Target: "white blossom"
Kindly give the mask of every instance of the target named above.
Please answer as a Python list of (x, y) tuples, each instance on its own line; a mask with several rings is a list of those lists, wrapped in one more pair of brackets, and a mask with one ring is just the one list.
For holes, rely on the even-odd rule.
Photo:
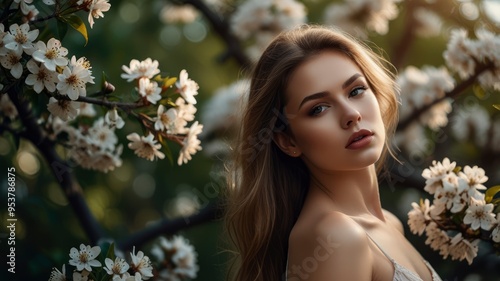
[(36, 50), (32, 55), (34, 59), (44, 64), (46, 68), (52, 71), (56, 71), (56, 66), (60, 66), (60, 67), (68, 65), (68, 61), (65, 56), (68, 54), (68, 50), (62, 46), (60, 41), (54, 38), (50, 38), (46, 45), (43, 41), (38, 41), (35, 45)]
[(238, 114), (242, 111), (240, 110), (243, 98), (247, 95), (249, 88), (249, 80), (243, 79), (233, 83), (228, 86), (217, 89), (211, 98), (206, 102), (202, 111), (201, 112), (201, 121), (204, 125), (204, 129), (202, 135), (205, 136), (219, 130), (224, 130), (235, 126), (238, 119)]
[(94, 108), (93, 104), (84, 102), (80, 102), (80, 114), (78, 115), (83, 116), (92, 117), (96, 116), (96, 112)]
[(190, 156), (193, 155), (198, 151), (202, 150), (201, 143), (202, 142), (198, 139), (198, 135), (202, 132), (203, 126), (196, 121), (191, 125), (191, 126), (187, 134), (184, 138), (183, 142), (183, 146), (179, 154), (177, 165), (181, 165), (186, 163), (193, 158)]
[(151, 251), (156, 257), (160, 263), (165, 260), (169, 260), (173, 262), (173, 266), (162, 269), (161, 268), (159, 273), (160, 277), (165, 280), (180, 280), (178, 279), (187, 277), (192, 278), (196, 278), (198, 269), (197, 262), (197, 254), (193, 246), (184, 238), (180, 236), (174, 236), (170, 241), (161, 236), (159, 244), (155, 245)]
[(89, 129), (88, 134), (88, 139), (90, 143), (94, 144), (104, 150), (108, 150), (113, 151), (118, 141), (118, 138), (114, 132), (114, 128), (109, 125), (103, 118), (100, 118), (94, 122), (93, 126)]
[(479, 239), (477, 239), (471, 242), (466, 239), (462, 238), (462, 233), (459, 233), (450, 241), (449, 254), (453, 260), (460, 260), (466, 259), (469, 265), (471, 264), (473, 259), (477, 256)]
[(497, 215), (496, 220), (494, 224), (494, 227), (492, 231), (491, 236), (492, 240), (497, 243), (500, 243), (500, 216), (498, 216)]
[(161, 100), (161, 91), (162, 91), (161, 87), (159, 87), (157, 82), (156, 82), (144, 77), (139, 80), (139, 86), (137, 90), (141, 96), (151, 103), (155, 105), (157, 101)]
[(133, 247), (133, 250), (131, 254), (131, 267), (134, 272), (136, 277), (138, 272), (139, 273), (143, 280), (147, 280), (152, 277), (153, 277), (153, 272), (152, 274), (153, 268), (151, 262), (148, 256), (144, 255), (143, 251), (138, 251), (136, 255), (135, 252), (135, 247)]
[(182, 132), (183, 128), (183, 126), (180, 127), (180, 128), (176, 126), (178, 118), (178, 113), (176, 109), (174, 108), (169, 108), (167, 111), (164, 106), (160, 104), (157, 111), (157, 117), (153, 120), (155, 120), (154, 126), (156, 130), (161, 131), (165, 131), (168, 133), (173, 134), (177, 134), (178, 132)]
[(55, 72), (48, 69), (43, 65), (39, 65), (33, 60), (29, 60), (26, 65), (31, 74), (28, 75), (25, 81), (27, 85), (33, 86), (33, 88), (36, 93), (40, 93), (43, 89), (47, 89), (47, 91), (51, 92), (55, 92), (56, 88), (56, 83), (59, 81)]
[(49, 281), (66, 281), (66, 275), (65, 264), (63, 264), (62, 269), (62, 271), (60, 271), (56, 268), (53, 268), (51, 272), (51, 274), (49, 278)]
[(20, 8), (22, 13), (25, 15), (27, 15), (31, 10), (32, 5), (28, 5), (33, 3), (33, 0), (14, 0), (12, 4), (11, 8)]
[(427, 238), (425, 242), (425, 244), (430, 246), (433, 250), (440, 251), (440, 254), (446, 256), (448, 255), (450, 237), (448, 236), (446, 232), (440, 229), (435, 222), (431, 222), (426, 228), (426, 234)]
[[(231, 28), (234, 34), (243, 40), (252, 38), (255, 43), (250, 50), (254, 49), (254, 52), (260, 54), (273, 38), (282, 31), (289, 29), (305, 22), (306, 18), (306, 9), (304, 5), (298, 1), (292, 0), (251, 0), (243, 2), (232, 16), (231, 21)], [(256, 55), (251, 57), (258, 57)]]
[(123, 274), (129, 269), (129, 265), (127, 263), (123, 258), (117, 257), (116, 257), (114, 262), (112, 259), (108, 258), (105, 259), (105, 265), (107, 265), (103, 268), (106, 270), (107, 274), (115, 276), (119, 276)]
[(487, 188), (482, 184), (485, 183), (488, 179), (488, 178), (485, 174), (485, 170), (477, 166), (469, 167), (471, 166), (465, 166), (463, 170), (463, 171), (459, 172), (459, 176), (467, 181), (471, 189), (486, 190)]
[[(437, 99), (444, 98), (446, 93), (454, 88), (455, 82), (445, 67), (438, 68), (431, 66), (424, 66), (421, 70), (413, 66), (409, 66), (397, 77), (397, 82), (401, 90), (401, 101), (404, 106), (400, 113), (400, 118), (404, 119), (409, 117), (415, 110), (420, 109), (433, 103)], [(446, 99), (432, 107), (420, 116), (420, 122), (428, 125), (431, 129), (436, 130), (445, 126), (448, 122), (447, 114), (451, 112), (451, 100)]]
[(43, 3), (47, 5), (54, 5), (55, 4), (55, 0), (43, 0)]
[(436, 131), (440, 128), (445, 127), (448, 123), (448, 115), (452, 110), (452, 99), (444, 99), (444, 100), (436, 104), (431, 107), (425, 112), (421, 114), (419, 118), (421, 122), (428, 125), (430, 129)]
[(188, 79), (188, 75), (187, 71), (183, 69), (180, 73), (178, 81), (176, 83), (177, 90), (186, 101), (187, 103), (196, 104), (197, 102), (194, 96), (198, 95), (198, 91), (199, 87), (197, 83), (189, 78)]
[(153, 161), (157, 157), (162, 160), (165, 156), (159, 149), (161, 148), (161, 144), (157, 143), (157, 142), (154, 138), (153, 134), (149, 133), (147, 137), (139, 136), (136, 132), (131, 134), (127, 135), (127, 139), (131, 141), (128, 145), (130, 149), (134, 150), (135, 154), (142, 158), (149, 159), (147, 160)]
[(474, 47), (474, 43), (468, 38), (468, 34), (466, 30), (462, 29), (455, 29), (457, 30), (452, 30), (451, 34), (450, 39), (447, 45), (447, 49), (443, 55), (447, 64), (449, 68), (455, 70), (459, 75), (463, 79), (470, 77), (474, 72), (476, 66), (475, 61), (471, 56), (471, 51)]
[(89, 271), (83, 270), (82, 272), (74, 271), (72, 277), (73, 277), (73, 281), (91, 281), (92, 279), (90, 280), (88, 279)]
[(187, 122), (193, 121), (195, 117), (195, 113), (197, 112), (197, 108), (192, 104), (190, 103), (186, 103), (184, 99), (180, 97), (176, 99), (175, 103), (177, 107), (176, 108), (176, 109), (178, 113), (178, 117), (186, 122), (181, 126), (185, 126)]
[(414, 202), (411, 204), (413, 208), (408, 214), (408, 224), (412, 233), (420, 235), (424, 232), (427, 224), (426, 224), (430, 219), (429, 213), (430, 207), (430, 200), (426, 199), (418, 204)]
[[(119, 276), (114, 275), (112, 281), (139, 281), (143, 280), (141, 274), (137, 272), (133, 275), (132, 276), (127, 272), (126, 271), (123, 275)], [(143, 279), (146, 280), (148, 279)]]
[(70, 256), (71, 260), (69, 260), (69, 264), (75, 266), (78, 271), (86, 270), (88, 271), (92, 271), (92, 267), (100, 267), (101, 263), (97, 260), (95, 258), (100, 254), (101, 250), (99, 246), (92, 247), (88, 245), (81, 244), (79, 252), (75, 247), (71, 248), (69, 256)]
[[(66, 67), (64, 68), (63, 73), (58, 75), (59, 82), (57, 85), (57, 89), (62, 95), (66, 95), (73, 100), (77, 100), (81, 96), (86, 96), (86, 83), (94, 83), (93, 78), (90, 70), (80, 65), (72, 65), (71, 63)], [(72, 62), (75, 58), (73, 55)]]
[(4, 36), (3, 41), (6, 49), (12, 50), (17, 52), (15, 53), (23, 52), (23, 50), (26, 54), (31, 55), (34, 50), (34, 46), (33, 42), (38, 36), (39, 32), (38, 28), (31, 31), (28, 23), (25, 23), (19, 26), (16, 22), (9, 27), (9, 32)]
[(493, 211), (494, 205), (490, 203), (486, 204), (483, 200), (478, 200), (474, 198), (470, 198), (470, 207), (466, 210), (466, 214), (463, 220), (464, 224), (470, 224), (471, 229), (476, 230), (480, 228), (487, 230), (491, 229), (495, 220), (495, 214), (491, 212)]
[(11, 69), (10, 70), (11, 75), (15, 78), (18, 79), (22, 76), (23, 71), (23, 67), (21, 63), (22, 54), (22, 50), (8, 50), (6, 55), (0, 57), (0, 64), (7, 69)]
[(440, 34), (442, 25), (442, 21), (440, 17), (435, 13), (428, 9), (422, 8), (418, 8), (414, 10), (413, 15), (417, 23), (416, 32), (419, 35), (423, 37), (429, 37), (436, 36)]
[(124, 120), (122, 118), (118, 113), (116, 108), (115, 108), (108, 110), (108, 111), (105, 115), (104, 119), (107, 124), (112, 127), (116, 127), (118, 129), (122, 129), (125, 124)]
[(347, 1), (341, 4), (330, 4), (325, 10), (324, 19), (325, 23), (335, 25), (340, 27), (348, 32), (361, 37), (366, 37), (365, 29), (367, 28), (380, 34), (386, 34), (388, 31), (388, 22), (391, 20), (396, 18), (399, 12), (394, 0), (357, 0), (353, 1)]
[(3, 23), (0, 23), (0, 57), (6, 55), (8, 50), (5, 46), (4, 42), (3, 38), (4, 40), (5, 35), (7, 35), (7, 32), (5, 32)]
[(121, 74), (121, 77), (129, 82), (134, 80), (138, 80), (144, 77), (150, 79), (154, 77), (155, 75), (160, 73), (158, 66), (159, 64), (157, 60), (152, 61), (152, 58), (148, 58), (143, 61), (139, 61), (135, 59), (131, 60), (129, 68), (123, 64), (122, 69), (125, 73)]
[(56, 98), (52, 97), (51, 97), (47, 106), (48, 109), (50, 113), (64, 121), (73, 120), (78, 115), (79, 111), (79, 104), (75, 102), (68, 100), (60, 99), (62, 100), (57, 100)]
[(439, 187), (440, 188), (442, 185), (441, 181), (449, 174), (454, 170), (456, 166), (456, 162), (450, 162), (449, 158), (444, 158), (442, 162), (437, 161), (433, 160), (432, 166), (423, 170), (422, 175), (426, 180), (426, 185), (424, 188), (424, 190), (433, 195)]
[(16, 106), (14, 105), (7, 94), (3, 94), (1, 98), (0, 99), (0, 111), (2, 114), (3, 115), (9, 117), (10, 120), (14, 120), (20, 114), (18, 114)]
[(453, 213), (460, 212), (465, 206), (467, 202), (462, 198), (462, 194), (468, 187), (467, 183), (464, 179), (457, 177), (453, 172), (446, 177), (442, 179), (442, 185), (443, 187), (436, 190), (435, 197), (435, 202), (441, 203), (445, 204), (447, 210), (449, 210)]
[(112, 5), (108, 3), (108, 0), (80, 0), (76, 3), (79, 5), (82, 5), (89, 11), (88, 20), (89, 23), (91, 28), (93, 28), (94, 22), (94, 18), (99, 19), (97, 18), (104, 17), (103, 11), (104, 12), (110, 11), (109, 10), (111, 6)]

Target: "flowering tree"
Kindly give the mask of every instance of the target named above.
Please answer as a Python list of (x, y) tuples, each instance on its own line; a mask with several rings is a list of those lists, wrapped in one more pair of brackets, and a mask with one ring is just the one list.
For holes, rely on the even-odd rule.
[[(197, 47), (176, 50), (192, 59), (199, 53), (213, 56), (214, 40), (224, 43), (219, 60), (218, 76), (234, 77), (234, 81), (195, 83), (183, 68), (174, 76), (159, 68), (160, 61), (143, 52), (143, 61), (128, 57), (119, 76), (125, 80), (111, 82), (104, 73), (98, 80), (94, 75), (96, 61), (86, 60), (85, 48), (68, 48), (63, 39), (78, 33), (88, 45), (92, 45), (92, 32), (112, 16), (115, 4), (105, 0), (34, 1), (30, 0), (10, 0), (0, 4), (0, 114), (2, 143), (16, 146), (14, 166), (17, 170), (29, 171), (30, 155), (39, 155), (54, 176), (49, 180), (59, 185), (79, 222), (89, 244), (69, 249), (54, 267), (65, 263), (73, 271), (54, 269), (51, 278), (61, 280), (63, 275), (77, 280), (115, 278), (124, 280), (194, 278), (198, 269), (193, 247), (181, 237), (161, 238), (150, 251), (157, 258), (149, 260), (145, 252), (134, 249), (163, 234), (174, 234), (188, 226), (213, 220), (221, 214), (210, 204), (203, 204), (220, 193), (192, 188), (189, 196), (179, 195), (175, 202), (182, 218), (175, 220), (161, 219), (129, 236), (122, 235), (109, 242), (102, 226), (104, 219), (96, 219), (95, 200), (86, 200), (84, 193), (93, 189), (79, 183), (95, 173), (118, 174), (132, 182), (126, 175), (132, 153), (143, 159), (137, 165), (167, 159), (180, 165), (186, 164), (204, 145), (204, 154), (223, 160), (227, 150), (224, 141), (237, 124), (238, 102), (248, 87), (247, 77), (235, 76), (239, 69), (248, 69), (275, 35), (298, 24), (312, 22), (339, 26), (362, 40), (374, 42), (386, 51), (386, 58), (396, 67), (401, 95), (400, 121), (395, 140), (401, 151), (398, 157), (403, 165), (393, 165), (385, 184), (393, 191), (410, 186), (434, 196), (433, 207), (425, 199), (410, 212), (410, 231), (428, 236), (425, 242), (444, 256), (472, 262), (467, 271), (481, 272), (481, 263), (472, 260), (489, 258), (490, 250), (478, 255), (479, 236), (490, 237), (493, 242), (484, 249), (495, 249), (499, 222), (491, 205), (496, 202), (491, 192), (482, 193), (482, 189), (499, 183), (500, 122), (498, 118), (500, 82), (500, 46), (498, 8), (492, 1), (375, 0), (337, 1), (258, 0), (238, 1), (224, 0), (126, 1), (116, 4), (118, 15), (132, 23), (133, 15), (152, 5), (160, 21), (154, 24), (164, 48), (172, 48), (177, 37), (183, 34)], [(201, 125), (195, 118), (198, 93), (205, 88), (214, 88), (214, 93), (201, 111)], [(446, 156), (467, 165), (463, 171), (455, 171), (452, 162), (435, 163), (431, 168), (423, 170), (434, 160)], [(209, 76), (211, 71), (186, 67), (196, 77)], [(448, 274), (450, 279), (463, 277), (471, 272), (457, 270)], [(168, 142), (179, 148), (176, 162)], [(144, 175), (137, 185), (146, 187), (150, 177)], [(210, 186), (220, 179), (211, 173)], [(33, 153), (25, 142), (31, 143), (38, 151)], [(97, 198), (106, 198), (103, 186)], [(488, 173), (491, 184), (485, 182), (484, 171)], [(81, 174), (83, 169), (94, 173)], [(120, 53), (122, 45), (113, 51)], [(398, 211), (404, 215), (408, 208)]]

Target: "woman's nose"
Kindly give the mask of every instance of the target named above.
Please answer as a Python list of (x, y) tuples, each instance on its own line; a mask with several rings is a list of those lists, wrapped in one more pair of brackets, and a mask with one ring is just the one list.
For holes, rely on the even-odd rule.
[(347, 129), (357, 124), (361, 121), (361, 115), (359, 111), (355, 108), (351, 106), (347, 105), (346, 105), (344, 109), (344, 113), (341, 119), (341, 125), (343, 129)]

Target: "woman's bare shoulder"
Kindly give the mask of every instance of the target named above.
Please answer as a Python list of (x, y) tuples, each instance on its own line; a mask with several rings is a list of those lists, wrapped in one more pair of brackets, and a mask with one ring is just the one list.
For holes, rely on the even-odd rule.
[[(355, 221), (345, 214), (338, 212), (331, 212), (322, 214), (315, 220), (299, 221), (290, 234), (289, 243), (289, 280), (324, 280), (329, 277), (336, 276), (336, 280), (371, 280), (372, 258), (365, 231)], [(365, 265), (360, 268), (360, 264)], [(299, 278), (293, 279), (291, 277)]]
[(319, 236), (328, 236), (332, 237), (334, 236), (339, 239), (357, 239), (362, 238), (366, 235), (362, 227), (358, 224), (350, 217), (340, 212), (333, 211), (331, 212), (326, 212), (307, 218), (299, 219), (293, 228), (290, 235), (290, 241), (302, 243), (305, 240)]

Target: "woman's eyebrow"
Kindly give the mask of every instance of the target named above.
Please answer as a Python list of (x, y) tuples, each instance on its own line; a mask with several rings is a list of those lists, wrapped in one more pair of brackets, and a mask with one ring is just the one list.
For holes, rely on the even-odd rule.
[[(301, 102), (299, 106), (299, 110), (302, 106), (302, 105), (308, 101), (316, 99), (322, 98), (328, 95), (328, 92), (324, 91), (322, 92), (315, 93), (305, 97)], [(342, 89), (345, 89), (360, 77), (363, 77), (363, 75), (359, 73), (356, 73), (353, 75), (345, 81), (342, 85)]]
[(344, 89), (348, 87), (350, 85), (356, 80), (360, 77), (361, 77), (363, 76), (359, 73), (357, 73), (355, 74), (345, 81), (342, 85), (342, 89)]

